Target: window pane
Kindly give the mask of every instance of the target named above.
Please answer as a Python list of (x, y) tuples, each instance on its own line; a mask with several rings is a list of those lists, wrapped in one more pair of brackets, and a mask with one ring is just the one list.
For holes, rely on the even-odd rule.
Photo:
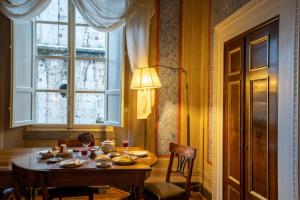
[(37, 20), (44, 21), (64, 22), (66, 22), (68, 21), (68, 0), (52, 0), (48, 7), (40, 14), (37, 16)]
[(48, 92), (37, 92), (36, 95), (36, 123), (41, 124), (66, 124), (67, 122), (67, 99), (65, 95), (60, 93)]
[(76, 26), (76, 52), (77, 56), (84, 56), (81, 54), (87, 55), (87, 57), (104, 57), (105, 53), (106, 43), (106, 33), (97, 31), (90, 27), (86, 26)]
[(82, 16), (78, 11), (76, 8), (76, 24), (87, 24), (85, 20), (84, 20)]
[(60, 89), (66, 89), (66, 85), (68, 81), (68, 69), (67, 60), (59, 59), (55, 59), (39, 58), (37, 64), (37, 68), (36, 85), (37, 89), (53, 89), (51, 90)]
[(52, 55), (62, 56), (67, 55), (68, 35), (68, 30), (67, 25), (46, 24), (43, 24), (37, 23), (37, 51), (38, 55)]
[(104, 94), (79, 93), (75, 93), (75, 111), (74, 116), (75, 120), (75, 124), (99, 124), (104, 122)]
[(78, 59), (76, 60), (75, 69), (75, 90), (93, 90), (97, 91), (106, 89), (105, 88), (105, 67), (106, 63), (104, 62), (92, 60), (82, 60)]

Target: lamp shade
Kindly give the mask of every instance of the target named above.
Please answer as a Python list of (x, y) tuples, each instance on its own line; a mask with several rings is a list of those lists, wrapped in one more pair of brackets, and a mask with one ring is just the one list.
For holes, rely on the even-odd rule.
[(159, 78), (155, 69), (154, 68), (150, 68), (146, 67), (148, 68), (138, 68), (134, 70), (130, 88), (133, 89), (141, 89), (156, 88), (160, 88), (161, 86), (161, 84)]

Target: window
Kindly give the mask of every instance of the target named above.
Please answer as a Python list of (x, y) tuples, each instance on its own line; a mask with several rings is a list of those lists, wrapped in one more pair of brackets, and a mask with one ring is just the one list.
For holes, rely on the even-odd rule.
[[(13, 101), (13, 126), (35, 124), (48, 126), (52, 125), (63, 126), (70, 128), (75, 128), (85, 126), (92, 126), (103, 124), (121, 125), (122, 113), (122, 72), (123, 28), (107, 33), (97, 31), (90, 27), (75, 8), (70, 0), (52, 0), (48, 7), (32, 21), (24, 23), (14, 23), (13, 51), (14, 63), (13, 62), (14, 70), (13, 86), (14, 90)], [(29, 51), (24, 51), (18, 50), (18, 47), (27, 47)], [(21, 60), (25, 58), (29, 61), (24, 65)], [(24, 76), (23, 80), (19, 81), (17, 79)], [(21, 109), (23, 116), (19, 113)], [(23, 107), (27, 105), (26, 109)]]

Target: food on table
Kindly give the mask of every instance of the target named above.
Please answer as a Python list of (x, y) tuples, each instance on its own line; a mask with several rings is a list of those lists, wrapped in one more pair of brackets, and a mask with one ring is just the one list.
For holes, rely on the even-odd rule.
[(109, 155), (101, 154), (103, 155), (96, 155), (98, 156), (94, 159), (97, 161), (100, 160), (98, 161), (103, 161), (110, 160), (110, 159)]
[(87, 160), (73, 159), (69, 159), (67, 160), (62, 161), (58, 164), (62, 167), (68, 168), (77, 167), (87, 163), (88, 162)]
[(128, 156), (118, 156), (120, 157), (116, 157), (112, 158), (112, 161), (116, 164), (124, 165), (129, 164), (133, 164), (136, 162), (133, 160)]
[(52, 148), (53, 152), (54, 150), (59, 151), (60, 149), (61, 148), (57, 146), (53, 146)]
[(111, 166), (111, 164), (109, 162), (105, 161), (101, 161), (96, 163), (96, 167), (101, 168), (107, 168)]
[(121, 154), (119, 152), (113, 151), (115, 152), (111, 152), (108, 154), (111, 158), (120, 156)]
[(147, 157), (148, 156), (148, 152), (146, 151), (130, 151), (129, 154), (130, 155), (138, 157)]
[(41, 157), (42, 159), (46, 159), (54, 157), (55, 154), (56, 156), (57, 157), (70, 157), (72, 156), (72, 152), (68, 151), (68, 150), (63, 153), (59, 153), (57, 150), (53, 150), (53, 147), (51, 150), (47, 150), (39, 151), (38, 154), (42, 156)]
[(48, 159), (47, 158), (47, 163), (50, 164), (59, 162), (63, 161), (63, 158), (59, 157), (54, 157), (56, 158), (52, 157)]

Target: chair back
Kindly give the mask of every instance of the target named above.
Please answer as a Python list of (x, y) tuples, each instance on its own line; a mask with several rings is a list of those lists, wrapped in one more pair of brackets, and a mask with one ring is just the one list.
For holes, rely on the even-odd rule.
[(21, 200), (21, 189), (32, 188), (37, 187), (41, 187), (42, 194), (43, 200), (48, 200), (49, 196), (47, 188), (44, 181), (45, 173), (46, 171), (28, 169), (21, 167), (14, 163), (12, 163), (12, 172), (14, 184), (15, 193), (15, 197), (17, 200)]
[[(185, 189), (187, 194), (190, 194), (190, 187), (192, 174), (194, 161), (196, 154), (196, 150), (197, 149), (186, 146), (174, 143), (170, 143), (170, 146), (169, 151), (171, 152), (168, 169), (167, 173), (166, 182), (170, 182), (170, 180), (171, 174), (175, 174), (182, 177), (186, 179)], [(177, 158), (177, 165), (174, 171), (173, 166), (173, 165), (175, 157)]]
[[(58, 146), (60, 146), (62, 144), (66, 144), (68, 148), (69, 147), (81, 147), (82, 145), (80, 141), (76, 139), (59, 139), (58, 142)], [(94, 140), (93, 142), (92, 140), (90, 146), (94, 146), (95, 144)]]

